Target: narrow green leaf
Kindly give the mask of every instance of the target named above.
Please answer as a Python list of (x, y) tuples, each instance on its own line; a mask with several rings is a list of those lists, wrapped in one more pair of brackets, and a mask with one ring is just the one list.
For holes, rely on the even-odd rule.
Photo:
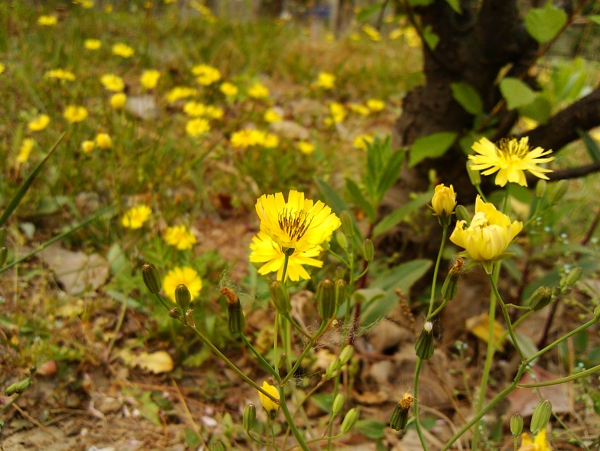
[[(315, 177), (315, 181), (321, 192), (325, 198), (327, 205), (332, 208), (333, 212), (340, 216), (342, 211), (350, 210), (348, 206), (332, 187), (323, 180)], [(364, 239), (353, 216), (351, 215), (354, 227), (355, 236), (361, 243)]]
[(433, 3), (436, 0), (409, 0), (406, 2), (412, 6), (426, 6)]
[(462, 11), (460, 5), (460, 0), (446, 0), (446, 1), (455, 12), (459, 14), (462, 14)]
[(567, 20), (567, 14), (561, 9), (554, 7), (551, 2), (547, 2), (545, 7), (541, 8), (533, 8), (525, 15), (524, 22), (526, 30), (534, 39), (540, 43), (545, 43), (554, 38), (565, 24)]
[(377, 188), (377, 196), (376, 203), (378, 206), (385, 194), (394, 184), (398, 179), (400, 170), (404, 161), (405, 151), (400, 150), (393, 153), (387, 162), (385, 169), (379, 181)]
[(502, 94), (507, 103), (507, 108), (510, 110), (530, 104), (536, 99), (536, 93), (522, 81), (516, 78), (507, 77), (502, 79), (499, 86)]
[(464, 82), (451, 83), (451, 88), (453, 97), (468, 113), (475, 115), (480, 115), (483, 111), (483, 103), (481, 98), (477, 91), (469, 84)]
[(431, 26), (428, 26), (423, 29), (423, 37), (426, 43), (431, 50), (435, 50), (440, 39), (438, 35), (432, 31)]
[(577, 129), (577, 132), (584, 143), (589, 154), (593, 161), (596, 162), (600, 161), (600, 148), (597, 143), (588, 133), (581, 129)]
[(357, 184), (351, 179), (347, 178), (346, 183), (347, 188), (355, 204), (365, 212), (369, 218), (370, 222), (375, 222), (376, 218), (376, 213), (374, 208), (369, 201), (365, 198)]
[(586, 16), (585, 18), (594, 23), (600, 25), (600, 15), (588, 15), (590, 16)]
[(433, 191), (429, 191), (420, 195), (406, 204), (391, 213), (379, 222), (374, 229), (373, 234), (373, 238), (375, 238), (406, 219), (407, 216), (415, 212), (432, 199)]
[(52, 147), (46, 156), (38, 165), (25, 181), (13, 198), (0, 218), (0, 227), (4, 225), (10, 216), (17, 207), (40, 172), (48, 159), (53, 153), (64, 136), (64, 132)]
[(359, 431), (367, 437), (373, 440), (381, 439), (385, 437), (385, 430), (388, 425), (378, 420), (366, 419), (357, 421), (355, 426), (355, 430)]
[(411, 146), (409, 157), (409, 167), (413, 167), (424, 159), (427, 158), (434, 158), (442, 156), (452, 145), (457, 135), (455, 132), (439, 132), (417, 139)]

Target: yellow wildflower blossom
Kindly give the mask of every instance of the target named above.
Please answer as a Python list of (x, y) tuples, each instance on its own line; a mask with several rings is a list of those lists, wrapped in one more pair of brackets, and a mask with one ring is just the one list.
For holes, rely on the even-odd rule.
[(175, 291), (178, 285), (182, 284), (186, 286), (190, 293), (193, 300), (199, 296), (202, 288), (202, 281), (199, 275), (193, 268), (185, 266), (186, 267), (177, 267), (168, 272), (163, 281), (163, 289), (166, 296), (174, 302), (176, 301), (175, 295)]
[(231, 97), (237, 95), (239, 91), (238, 87), (232, 83), (228, 82), (225, 82), (220, 85), (220, 91), (226, 96)]
[(111, 107), (116, 110), (120, 110), (121, 109), (125, 106), (127, 98), (126, 94), (122, 93), (116, 93), (111, 96), (110, 101)]
[(279, 145), (279, 140), (278, 136), (275, 135), (270, 133), (266, 133), (264, 136), (262, 144), (265, 148), (269, 149), (278, 147)]
[(74, 81), (75, 79), (75, 75), (71, 72), (66, 70), (60, 69), (56, 69), (48, 71), (47, 71), (44, 76), (46, 78), (59, 79), (69, 81)]
[[(279, 405), (262, 393), (258, 392), (261, 404), (268, 414), (271, 415), (277, 412), (279, 408)], [(281, 398), (279, 392), (275, 387), (264, 381), (261, 388), (278, 400)]]
[(369, 144), (373, 143), (374, 139), (373, 135), (367, 134), (360, 134), (354, 138), (353, 142), (353, 146), (354, 148), (366, 151), (367, 149), (367, 143)]
[(362, 30), (367, 34), (372, 41), (377, 42), (381, 41), (381, 35), (379, 31), (370, 25), (366, 24), (362, 26)]
[(170, 103), (174, 103), (179, 100), (188, 98), (197, 95), (198, 91), (193, 88), (181, 86), (177, 86), (170, 90), (166, 95), (166, 100)]
[(121, 219), (121, 223), (124, 227), (132, 229), (137, 229), (141, 228), (144, 223), (149, 220), (152, 211), (149, 206), (143, 205), (133, 207), (127, 211)]
[(187, 122), (186, 127), (186, 133), (192, 137), (196, 137), (201, 135), (210, 131), (210, 127), (209, 123), (206, 119), (200, 118), (196, 118)]
[(125, 86), (124, 82), (122, 78), (114, 74), (106, 74), (101, 76), (100, 80), (102, 84), (106, 89), (110, 91), (119, 92), (124, 90)]
[(363, 116), (367, 116), (371, 113), (370, 109), (366, 106), (361, 104), (355, 104), (353, 103), (348, 105), (348, 106), (350, 110)]
[(206, 106), (205, 104), (193, 101), (190, 101), (185, 104), (183, 109), (185, 113), (189, 116), (194, 117), (200, 117), (206, 115)]
[(223, 118), (224, 112), (222, 108), (212, 105), (207, 105), (205, 115), (213, 119), (217, 119), (218, 120)]
[(528, 433), (522, 433), (522, 441), (518, 451), (553, 451), (546, 439), (546, 430), (542, 429), (537, 435), (533, 441), (532, 441)]
[(108, 149), (112, 148), (113, 145), (111, 137), (106, 133), (98, 133), (95, 140), (96, 142), (97, 147), (101, 149)]
[(88, 50), (96, 50), (100, 48), (101, 46), (101, 41), (96, 39), (88, 39), (84, 41), (84, 47)]
[(299, 150), (304, 154), (308, 155), (312, 154), (315, 150), (315, 146), (311, 143), (307, 141), (299, 141), (297, 145)]
[(44, 26), (52, 26), (56, 25), (58, 19), (54, 16), (48, 15), (43, 15), (38, 18), (38, 24)]
[(221, 74), (218, 69), (208, 65), (200, 64), (192, 68), (192, 74), (196, 75), (196, 79), (198, 83), (204, 86), (208, 86), (216, 82), (221, 78)]
[(261, 99), (268, 98), (270, 93), (269, 92), (269, 91), (265, 86), (260, 83), (256, 82), (248, 89), (247, 93), (249, 97), (256, 99)]
[(50, 118), (49, 116), (45, 114), (41, 114), (32, 120), (28, 123), (28, 129), (33, 132), (40, 131), (46, 128), (47, 126), (50, 122)]
[(448, 188), (444, 184), (440, 184), (435, 187), (435, 191), (432, 200), (432, 208), (437, 216), (442, 217), (446, 217), (452, 214), (456, 205), (456, 194), (451, 184)]
[(159, 71), (155, 70), (144, 70), (140, 78), (140, 82), (143, 87), (147, 89), (154, 89), (157, 85), (159, 79), (161, 75)]
[(6, 67), (5, 64), (0, 62), (0, 74), (2, 74), (5, 70)]
[(64, 110), (63, 116), (67, 121), (71, 123), (75, 123), (83, 121), (88, 115), (88, 111), (85, 107), (81, 106), (74, 105), (70, 105)]
[(339, 103), (335, 102), (331, 102), (329, 106), (332, 121), (335, 123), (342, 123), (346, 116), (346, 111), (343, 105)]
[(336, 78), (333, 74), (325, 72), (320, 72), (318, 75), (317, 81), (316, 82), (316, 86), (326, 90), (333, 89), (335, 86), (335, 82)]
[(22, 141), (16, 161), (19, 163), (25, 163), (29, 158), (31, 152), (36, 142), (31, 138), (27, 138)]
[(261, 145), (264, 143), (265, 137), (264, 133), (257, 130), (245, 129), (233, 133), (230, 140), (232, 147), (245, 148), (256, 145)]
[(81, 149), (84, 153), (88, 154), (92, 152), (94, 150), (95, 146), (95, 142), (90, 140), (84, 140), (81, 145)]
[(115, 55), (120, 56), (124, 58), (129, 58), (134, 55), (135, 51), (133, 48), (124, 43), (118, 43), (113, 45), (112, 49), (112, 53)]
[(378, 112), (382, 111), (385, 107), (385, 102), (381, 100), (377, 99), (371, 99), (367, 101), (367, 106), (371, 111), (372, 112)]
[(182, 250), (191, 249), (196, 242), (196, 237), (189, 231), (187, 227), (182, 225), (180, 226), (176, 226), (168, 227), (165, 232), (164, 237), (165, 242), (171, 246), (175, 246), (178, 250)]
[(281, 122), (283, 119), (276, 111), (272, 109), (268, 109), (264, 114), (263, 118), (266, 122), (271, 123)]

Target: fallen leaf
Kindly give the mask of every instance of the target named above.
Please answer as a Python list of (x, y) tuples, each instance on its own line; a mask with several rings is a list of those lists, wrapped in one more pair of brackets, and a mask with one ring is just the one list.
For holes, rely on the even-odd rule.
[(174, 367), (174, 363), (170, 355), (165, 351), (159, 351), (152, 353), (143, 352), (139, 355), (135, 355), (128, 350), (123, 349), (119, 354), (120, 357), (126, 365), (141, 367), (139, 368), (158, 374), (172, 371)]
[[(486, 343), (488, 342), (489, 330), (489, 316), (486, 312), (482, 314), (474, 317), (466, 319), (466, 328), (474, 335)], [(494, 320), (494, 329), (493, 333), (496, 349), (503, 351), (504, 349), (503, 343), (499, 341), (505, 330), (503, 326), (498, 321)]]

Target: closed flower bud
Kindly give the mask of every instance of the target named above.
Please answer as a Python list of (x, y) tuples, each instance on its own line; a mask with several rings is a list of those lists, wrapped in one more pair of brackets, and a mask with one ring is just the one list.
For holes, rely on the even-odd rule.
[(469, 160), (466, 164), (466, 167), (469, 178), (471, 182), (474, 186), (477, 186), (481, 184), (481, 179), (480, 172), (471, 168), (471, 163)]
[(553, 205), (557, 204), (564, 196), (568, 189), (568, 182), (565, 180), (559, 180), (554, 186), (548, 193), (548, 198), (549, 202)]
[(432, 329), (433, 326), (431, 322), (426, 322), (423, 327), (423, 329), (415, 345), (416, 355), (423, 360), (427, 360), (431, 358), (434, 353), (434, 349)]
[(595, 319), (600, 321), (600, 305), (594, 309), (594, 315)]
[(179, 319), (181, 316), (181, 312), (179, 308), (177, 307), (176, 307), (169, 310), (169, 316), (172, 318)]
[(364, 258), (367, 262), (371, 262), (373, 260), (374, 256), (374, 247), (373, 243), (370, 239), (366, 239), (363, 243), (363, 252)]
[(336, 240), (339, 246), (344, 250), (348, 248), (348, 240), (345, 234), (341, 231), (337, 231), (335, 237), (336, 235)]
[(389, 423), (391, 428), (397, 431), (403, 430), (406, 426), (408, 421), (408, 414), (410, 407), (414, 401), (414, 397), (406, 392), (398, 403), (395, 408), (390, 418)]
[(10, 385), (9, 385), (5, 391), (5, 395), (7, 396), (11, 396), (16, 393), (16, 391), (18, 383), (14, 383)]
[(275, 281), (269, 284), (269, 288), (271, 295), (272, 300), (278, 313), (282, 315), (288, 314), (291, 310), (291, 305), (290, 300), (289, 293), (283, 282), (279, 281)]
[(343, 406), (345, 401), (345, 397), (342, 393), (338, 393), (335, 398), (333, 404), (332, 408), (332, 412), (335, 416), (336, 415), (340, 412)]
[(32, 382), (31, 378), (28, 377), (15, 384), (16, 385), (15, 392), (16, 394), (20, 394), (26, 391), (30, 386)]
[(335, 284), (329, 279), (324, 279), (319, 283), (316, 294), (319, 314), (323, 320), (328, 320), (334, 317), (337, 309), (336, 302)]
[(175, 290), (175, 297), (177, 305), (181, 308), (183, 312), (187, 311), (191, 302), (191, 294), (188, 288), (184, 284), (179, 284)]
[(552, 411), (552, 404), (547, 400), (543, 400), (538, 403), (534, 409), (531, 421), (530, 428), (532, 434), (537, 435), (540, 431), (546, 427), (550, 418)]
[(347, 413), (343, 421), (340, 429), (342, 433), (348, 433), (354, 426), (358, 420), (360, 415), (360, 412), (358, 408), (351, 408)]
[(456, 194), (454, 191), (453, 186), (447, 187), (443, 184), (440, 184), (435, 187), (435, 191), (431, 202), (433, 211), (438, 216), (441, 226), (449, 226), (450, 218), (456, 206)]
[(340, 363), (340, 359), (336, 356), (330, 363), (325, 373), (327, 378), (331, 378), (335, 376), (336, 373), (341, 366)]
[(354, 348), (352, 345), (348, 345), (344, 347), (344, 348), (341, 352), (339, 357), (340, 367), (344, 366), (344, 365), (350, 361), (354, 354)]
[(228, 323), (229, 329), (232, 334), (242, 333), (245, 327), (245, 317), (238, 297), (234, 291), (224, 286), (220, 291), (222, 295), (224, 295), (227, 300), (228, 314)]
[(541, 286), (532, 294), (528, 301), (528, 307), (534, 311), (538, 311), (542, 309), (547, 306), (550, 302), (552, 298), (552, 290), (545, 286)]
[(441, 290), (444, 300), (451, 300), (455, 297), (457, 293), (458, 281), (461, 271), (464, 265), (464, 258), (459, 257), (454, 264), (450, 270), (445, 280)]
[(570, 271), (568, 275), (566, 276), (565, 281), (568, 286), (572, 286), (573, 285), (581, 278), (582, 274), (582, 269), (579, 267), (575, 267), (574, 269)]
[(523, 427), (523, 422), (524, 424), (523, 417), (519, 414), (517, 413), (513, 415), (512, 416), (510, 420), (510, 428), (512, 435), (516, 437), (520, 435), (522, 433)]
[(0, 247), (0, 267), (3, 266), (6, 261), (8, 252), (6, 247), (2, 247), (1, 249)]
[(250, 432), (254, 427), (256, 419), (256, 408), (252, 403), (244, 407), (243, 414), (243, 426), (245, 431)]
[(352, 218), (349, 212), (345, 210), (340, 214), (341, 227), (342, 231), (346, 236), (347, 237), (352, 237), (354, 232), (354, 227)]
[(536, 189), (535, 193), (537, 198), (543, 198), (546, 193), (547, 189), (547, 182), (544, 180), (540, 179), (537, 183), (536, 185)]
[(465, 221), (467, 227), (469, 226), (471, 219), (471, 217), (468, 212), (466, 208), (462, 205), (458, 205), (455, 209), (455, 213), (457, 221)]
[(343, 279), (337, 279), (335, 282), (335, 289), (336, 305), (339, 306), (343, 303), (345, 302), (348, 292), (348, 286), (345, 280)]
[(162, 286), (161, 283), (160, 277), (156, 268), (153, 264), (147, 264), (149, 263), (143, 265), (142, 270), (142, 275), (144, 282), (150, 293), (156, 294), (160, 292)]
[[(274, 418), (280, 406), (270, 398), (262, 393), (258, 391), (261, 404), (267, 413), (272, 418)], [(261, 388), (268, 393), (277, 400), (279, 400), (280, 396), (279, 392), (276, 387), (264, 381)]]

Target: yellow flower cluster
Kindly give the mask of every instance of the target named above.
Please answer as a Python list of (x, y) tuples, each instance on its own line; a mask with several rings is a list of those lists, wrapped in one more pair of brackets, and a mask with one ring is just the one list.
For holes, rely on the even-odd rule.
[(25, 138), (21, 144), (18, 155), (16, 161), (19, 163), (24, 163), (28, 161), (30, 154), (33, 149), (35, 142), (32, 138)]
[(189, 136), (193, 137), (197, 137), (210, 131), (210, 125), (207, 119), (201, 118), (196, 118), (188, 121), (186, 125), (186, 132)]
[(106, 74), (100, 77), (101, 84), (109, 91), (119, 92), (124, 90), (125, 86), (124, 82), (122, 78), (114, 74)]
[(230, 140), (232, 146), (239, 148), (246, 148), (254, 146), (261, 146), (265, 148), (275, 148), (279, 146), (279, 139), (276, 135), (266, 132), (258, 130), (245, 129), (233, 133)]
[(47, 114), (42, 114), (33, 119), (28, 123), (28, 127), (29, 131), (36, 132), (45, 129), (50, 122), (50, 118)]
[(115, 55), (120, 56), (124, 58), (129, 58), (134, 55), (135, 52), (133, 48), (124, 43), (118, 43), (112, 46), (112, 53)]
[(238, 87), (232, 83), (228, 82), (225, 82), (220, 85), (220, 90), (225, 96), (232, 97), (237, 95), (239, 91)]
[(196, 242), (196, 237), (191, 233), (187, 227), (182, 225), (180, 226), (176, 226), (168, 227), (164, 234), (164, 239), (166, 243), (177, 248), (178, 250), (182, 250), (191, 249)]
[(132, 229), (138, 229), (142, 227), (145, 222), (149, 220), (152, 211), (149, 206), (143, 205), (133, 207), (127, 211), (121, 219), (121, 223), (124, 227)]
[(54, 16), (47, 15), (43, 15), (38, 18), (38, 24), (44, 26), (52, 26), (56, 25), (58, 19)]
[(64, 110), (63, 117), (70, 123), (75, 123), (80, 122), (87, 118), (88, 115), (88, 111), (84, 106), (70, 105)]
[(336, 78), (333, 74), (325, 72), (320, 72), (317, 79), (316, 84), (317, 87), (327, 90), (333, 89), (335, 86), (335, 82)]
[(255, 83), (248, 89), (247, 93), (250, 98), (257, 99), (264, 99), (268, 98), (270, 94), (268, 89), (263, 85), (259, 83)]
[(46, 78), (57, 79), (69, 81), (74, 81), (75, 79), (75, 75), (71, 72), (66, 70), (60, 69), (56, 69), (48, 71), (47, 71), (44, 76)]
[(160, 72), (156, 70), (144, 70), (140, 78), (140, 84), (145, 88), (149, 90), (153, 89), (157, 86), (160, 76)]
[(221, 79), (221, 75), (219, 70), (211, 66), (202, 64), (193, 67), (192, 72), (196, 77), (197, 82), (201, 85), (208, 86), (216, 82)]
[(101, 41), (96, 39), (88, 39), (84, 41), (84, 47), (88, 50), (96, 50), (100, 48), (101, 46)]
[(374, 142), (374, 138), (372, 135), (368, 134), (359, 134), (354, 138), (353, 143), (353, 147), (360, 150), (366, 151), (367, 149), (367, 144), (370, 144)]
[(180, 100), (188, 98), (197, 95), (198, 93), (197, 89), (181, 86), (177, 86), (169, 91), (165, 96), (166, 100), (170, 103), (174, 103)]

